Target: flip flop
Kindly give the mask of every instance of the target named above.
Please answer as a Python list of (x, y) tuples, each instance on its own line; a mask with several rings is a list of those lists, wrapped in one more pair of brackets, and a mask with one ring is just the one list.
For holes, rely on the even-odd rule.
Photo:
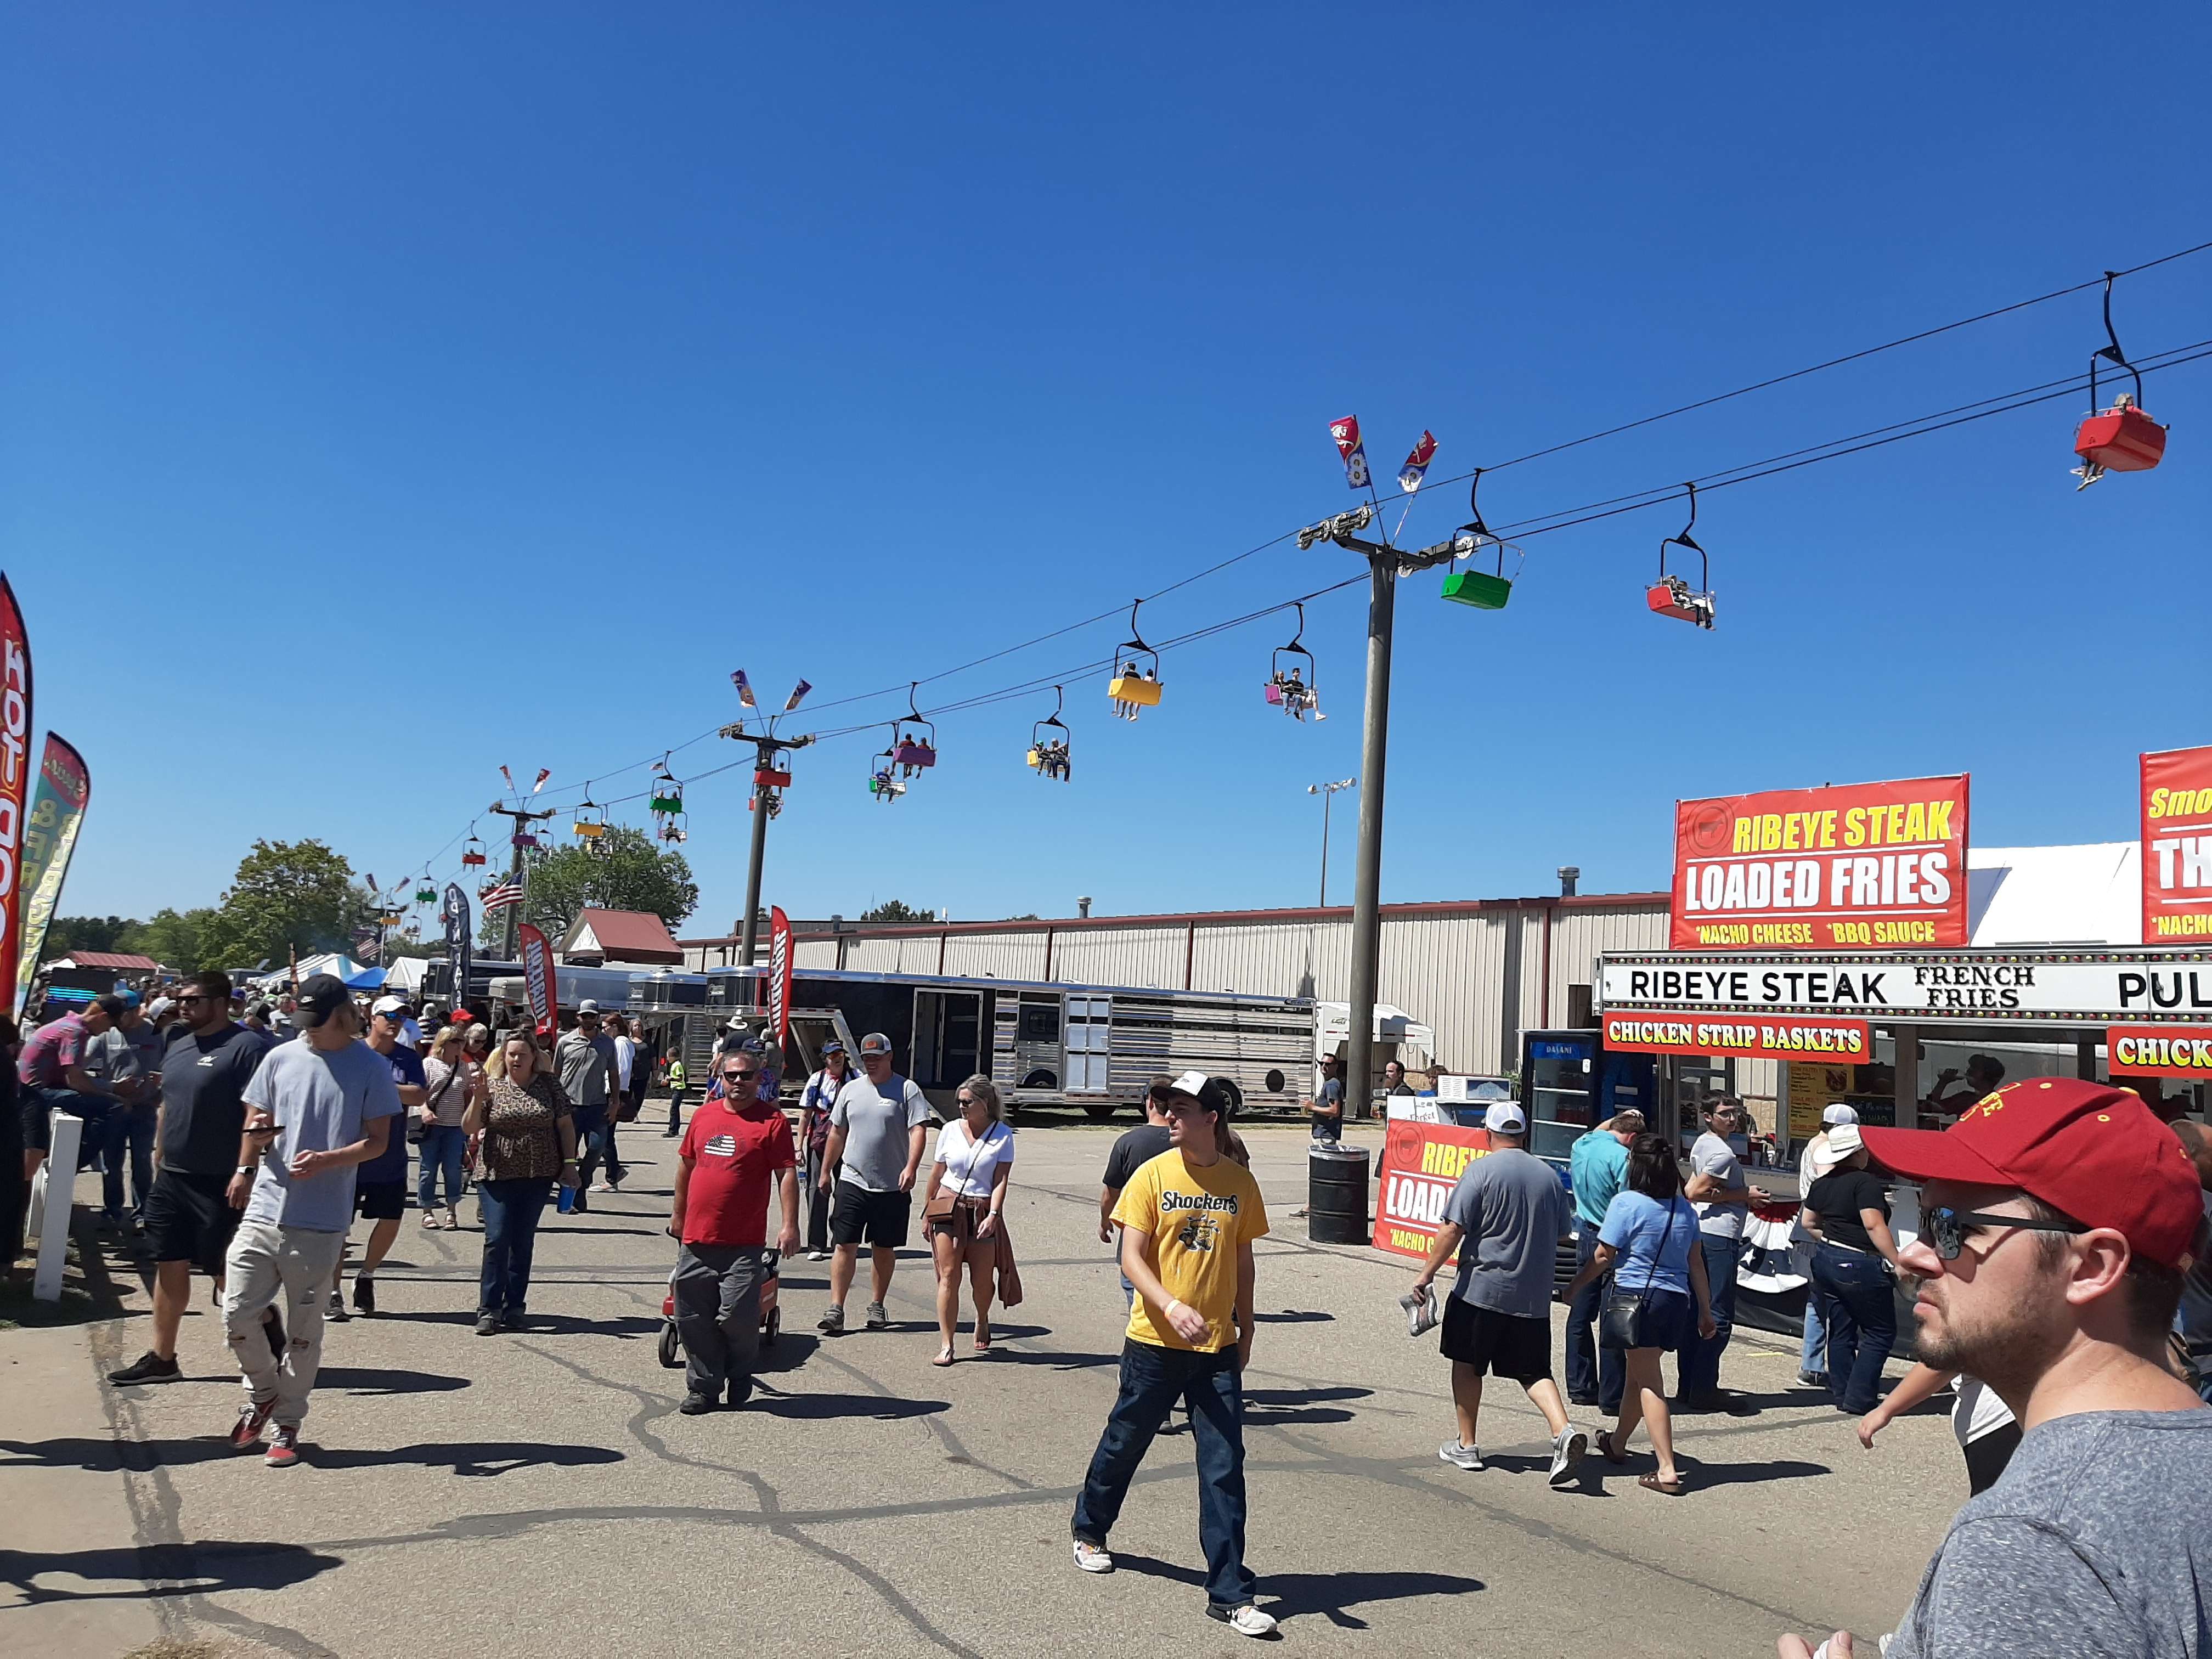
[(939, 1367), (947, 1367), (955, 1363), (955, 1353), (951, 1346), (946, 1345), (941, 1347), (938, 1354), (932, 1361), (933, 1365)]
[(1640, 1476), (1638, 1482), (1640, 1486), (1669, 1497), (1683, 1496), (1687, 1487), (1679, 1476), (1671, 1481), (1662, 1480), (1656, 1470)]
[(1595, 1442), (1601, 1454), (1608, 1463), (1615, 1465), (1623, 1465), (1628, 1461), (1625, 1451), (1616, 1449), (1613, 1441), (1613, 1431), (1601, 1431), (1595, 1436)]

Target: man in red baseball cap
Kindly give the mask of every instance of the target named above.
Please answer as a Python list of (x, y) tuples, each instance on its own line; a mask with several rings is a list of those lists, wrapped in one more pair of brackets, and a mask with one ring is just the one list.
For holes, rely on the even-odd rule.
[[(2175, 1655), (2201, 1651), (2212, 1638), (2201, 1585), (2212, 1584), (2212, 1410), (2166, 1368), (2166, 1346), (2203, 1216), (2197, 1175), (2178, 1138), (2131, 1091), (2067, 1079), (2027, 1079), (1990, 1092), (1946, 1132), (1863, 1129), (1872, 1158), (1895, 1175), (1923, 1182), (1921, 1237), (1899, 1254), (1921, 1280), (1914, 1308), (1922, 1361), (1984, 1380), (2018, 1418), (2024, 1437), (2004, 1475), (1960, 1511), (1887, 1651), (1888, 1659), (2014, 1659), (2022, 1655)], [(1808, 1644), (1791, 1635), (1778, 1644), (1783, 1659), (1807, 1659)], [(1829, 1659), (1849, 1659), (1851, 1640), (1841, 1632), (1826, 1645)]]

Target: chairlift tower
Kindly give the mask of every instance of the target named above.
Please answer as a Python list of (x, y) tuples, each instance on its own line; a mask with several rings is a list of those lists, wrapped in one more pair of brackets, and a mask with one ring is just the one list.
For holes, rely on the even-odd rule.
[(1346, 1076), (1348, 1102), (1362, 1119), (1371, 1114), (1371, 1057), (1379, 969), (1379, 896), (1395, 588), (1399, 576), (1452, 562), (1458, 550), (1453, 539), (1411, 551), (1358, 535), (1379, 516), (1372, 505), (1357, 507), (1299, 531), (1297, 541), (1303, 550), (1325, 540), (1363, 556), (1370, 568), (1370, 586), (1355, 890)]

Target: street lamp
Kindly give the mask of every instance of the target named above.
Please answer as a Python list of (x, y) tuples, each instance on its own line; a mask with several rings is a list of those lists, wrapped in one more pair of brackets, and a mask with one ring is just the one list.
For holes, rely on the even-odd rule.
[(1357, 778), (1346, 779), (1319, 785), (1308, 786), (1308, 794), (1322, 796), (1324, 805), (1324, 830), (1322, 847), (1320, 905), (1326, 908), (1330, 811), (1334, 795), (1339, 792), (1356, 787)]

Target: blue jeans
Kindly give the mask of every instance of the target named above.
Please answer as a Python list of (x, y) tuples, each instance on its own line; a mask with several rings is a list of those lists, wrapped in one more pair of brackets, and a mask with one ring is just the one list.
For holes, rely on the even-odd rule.
[(1678, 1396), (1692, 1403), (1709, 1397), (1718, 1390), (1721, 1359), (1732, 1332), (1733, 1310), (1741, 1241), (1701, 1232), (1698, 1238), (1708, 1283), (1711, 1310), (1717, 1329), (1710, 1340), (1698, 1335), (1694, 1328), (1678, 1352)]
[(574, 1108), (572, 1116), (580, 1162), (579, 1179), (573, 1200), (562, 1198), (563, 1208), (585, 1209), (586, 1194), (598, 1166), (609, 1152), (610, 1127), (607, 1111), (604, 1106)]
[[(1610, 1287), (1611, 1275), (1602, 1273), (1583, 1287), (1570, 1303), (1565, 1341), (1568, 1394), (1572, 1401), (1595, 1400), (1603, 1415), (1618, 1415), (1626, 1378), (1623, 1352), (1596, 1348), (1593, 1326)], [(1577, 1217), (1577, 1268), (1587, 1266), (1598, 1245), (1598, 1226)]]
[(127, 1152), (131, 1198), (131, 1214), (143, 1225), (146, 1204), (154, 1180), (153, 1154), (158, 1112), (157, 1103), (148, 1102), (119, 1106), (109, 1115), (107, 1170), (103, 1181), (103, 1207), (112, 1219), (121, 1220), (124, 1158)]
[(434, 1206), (440, 1171), (443, 1171), (447, 1208), (451, 1209), (457, 1206), (461, 1192), (467, 1137), (465, 1131), (459, 1126), (441, 1124), (430, 1127), (418, 1147), (419, 1163), (416, 1199), (419, 1206), (426, 1214)]
[(1801, 1374), (1825, 1376), (1827, 1370), (1826, 1339), (1820, 1312), (1821, 1297), (1817, 1285), (1808, 1281), (1801, 1349)]
[(1073, 1517), (1073, 1535), (1103, 1547), (1140, 1462), (1176, 1399), (1187, 1397), (1192, 1412), (1200, 1493), (1200, 1537), (1206, 1564), (1206, 1589), (1211, 1605), (1226, 1609), (1252, 1601), (1255, 1583), (1243, 1561), (1247, 1504), (1244, 1480), (1241, 1381), (1234, 1347), (1213, 1354), (1179, 1350), (1126, 1340), (1121, 1360), (1119, 1395), (1089, 1468)]
[(553, 1182), (542, 1177), (481, 1181), (477, 1188), (482, 1201), (484, 1224), (479, 1312), (520, 1313), (525, 1310), (536, 1231)]
[(1845, 1412), (1863, 1415), (1878, 1404), (1883, 1367), (1893, 1346), (1896, 1332), (1894, 1280), (1887, 1263), (1878, 1255), (1823, 1243), (1816, 1248), (1813, 1262), (1814, 1280), (1826, 1298), (1822, 1310), (1829, 1346), (1828, 1385), (1832, 1399)]

